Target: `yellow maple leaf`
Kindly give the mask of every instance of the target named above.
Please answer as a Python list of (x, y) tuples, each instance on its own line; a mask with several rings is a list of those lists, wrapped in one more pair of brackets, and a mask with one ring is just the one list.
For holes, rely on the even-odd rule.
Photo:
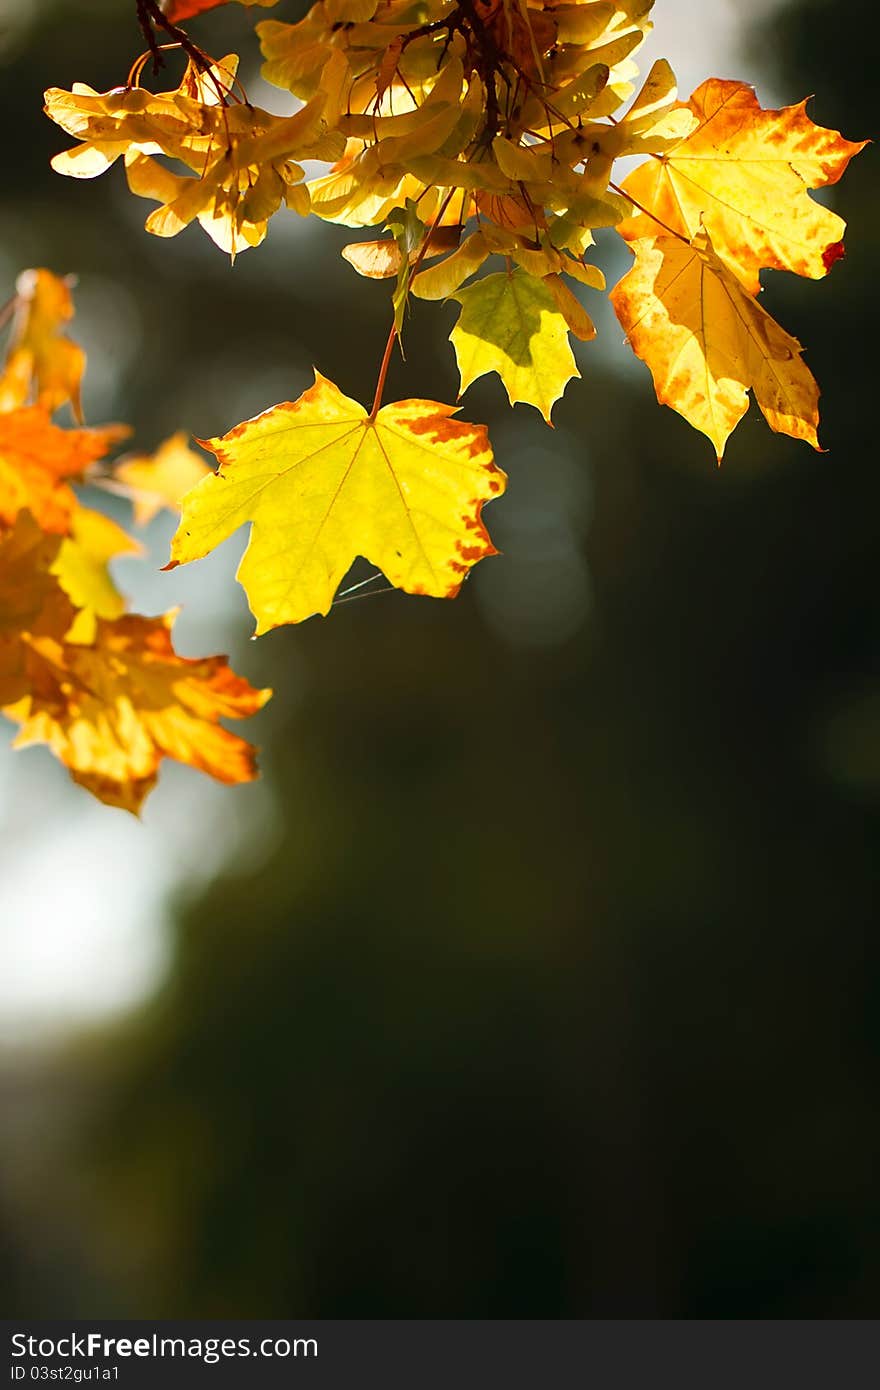
[(172, 543), (170, 567), (203, 557), (246, 522), (253, 522), (250, 543), (237, 572), (257, 622), (257, 633), (329, 610), (338, 586), (358, 555), (379, 567), (392, 584), (411, 593), (453, 598), (471, 566), (495, 552), (480, 516), (483, 503), (502, 493), (507, 478), (494, 463), (485, 427), (453, 420), (454, 407), (415, 399), (385, 406), (371, 419), (361, 404), (344, 396), (333, 383), (317, 373), (315, 383), (295, 402), (282, 404), (204, 444), (216, 454), (221, 466), (183, 499), (181, 523)]
[(177, 432), (162, 443), (153, 455), (139, 455), (125, 458), (115, 466), (114, 475), (121, 482), (132, 499), (135, 525), (145, 527), (161, 509), (178, 510), (181, 499), (210, 469), (204, 458), (189, 447), (187, 433)]
[(67, 480), (82, 477), (88, 468), (131, 432), (127, 426), (114, 425), (93, 429), (62, 429), (51, 422), (44, 408), (31, 406), (0, 414), (0, 523), (11, 524), (21, 509), (29, 509), (43, 530), (66, 535), (77, 502)]
[(789, 270), (803, 276), (820, 279), (841, 254), (845, 223), (838, 215), (810, 198), (808, 190), (836, 182), (866, 142), (849, 142), (837, 132), (815, 125), (806, 114), (806, 101), (780, 110), (762, 110), (750, 85), (710, 78), (694, 91), (687, 106), (699, 122), (693, 131), (663, 154), (639, 166), (624, 180), (623, 189), (636, 203), (636, 215), (616, 227), (625, 240), (654, 236), (664, 229), (691, 238), (705, 225), (717, 253), (730, 265), (753, 293), (759, 290), (758, 270), (765, 267)]
[(676, 236), (637, 239), (631, 245), (636, 262), (611, 293), (611, 301), (633, 349), (651, 370), (659, 402), (672, 407), (713, 442), (720, 462), (729, 435), (747, 410), (749, 387), (772, 429), (809, 442), (817, 450), (818, 386), (801, 357), (801, 345), (772, 318), (716, 254), (706, 231), (689, 243)]
[(109, 563), (120, 555), (136, 555), (142, 553), (142, 547), (112, 519), (102, 513), (79, 505), (72, 514), (70, 534), (62, 539), (52, 569), (61, 587), (78, 610), (71, 628), (65, 635), (69, 641), (86, 642), (94, 639), (97, 618), (113, 618), (121, 616), (125, 609), (125, 599), (116, 587), (109, 570)]
[(28, 640), (28, 693), (3, 712), (21, 727), (14, 746), (45, 744), (69, 768), (72, 778), (104, 802), (137, 813), (156, 781), (161, 760), (167, 756), (227, 783), (250, 781), (257, 775), (254, 747), (219, 724), (219, 718), (244, 718), (256, 713), (270, 697), (272, 691), (255, 689), (231, 670), (224, 656), (187, 659), (175, 653), (170, 636), (174, 615), (153, 619), (133, 615), (98, 622), (94, 641), (85, 645), (59, 641), (49, 636), (31, 635)]
[(7, 359), (0, 381), (0, 411), (8, 411), (28, 403), (31, 399), (51, 412), (70, 400), (75, 419), (82, 421), (80, 387), (86, 360), (84, 351), (60, 330), (74, 314), (69, 281), (42, 268), (23, 271), (16, 281), (16, 306)]
[[(511, 404), (522, 401), (535, 406), (549, 423), (553, 404), (561, 397), (569, 380), (580, 376), (568, 339), (569, 326), (550, 286), (543, 280), (519, 270), (489, 275), (454, 295), (462, 305), (462, 313), (450, 336), (458, 363), (463, 393), (475, 379), (494, 370), (501, 376)], [(583, 326), (583, 336), (591, 336)]]

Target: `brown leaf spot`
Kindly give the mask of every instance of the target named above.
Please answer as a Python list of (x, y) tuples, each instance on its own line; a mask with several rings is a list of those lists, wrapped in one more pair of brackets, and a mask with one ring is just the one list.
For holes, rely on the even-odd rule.
[[(464, 545), (457, 541), (456, 548), (464, 561), (475, 562), (481, 558), (485, 553), (485, 545)], [(453, 568), (458, 569), (464, 568), (453, 561)]]
[[(470, 457), (484, 453), (488, 447), (487, 432), (485, 426), (474, 426), (449, 418), (439, 413), (418, 418), (412, 418), (407, 421), (408, 430), (417, 435), (429, 435), (432, 441), (438, 443), (453, 441), (466, 444)], [(465, 437), (471, 431), (470, 438)]]
[(843, 241), (839, 241), (828, 245), (823, 252), (822, 257), (823, 264), (827, 273), (836, 262), (844, 257), (846, 253)]

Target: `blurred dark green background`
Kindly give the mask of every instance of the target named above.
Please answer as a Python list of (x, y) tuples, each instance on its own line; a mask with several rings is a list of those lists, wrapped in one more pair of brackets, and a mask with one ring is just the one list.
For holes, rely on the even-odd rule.
[[(507, 412), (495, 379), (468, 393), (467, 417), (489, 421), (511, 492), (486, 515), (504, 556), (482, 566), (455, 605), (383, 595), (249, 645), (242, 597), (228, 584), (240, 669), (279, 691), (258, 732), (273, 809), (267, 843), (232, 862), (207, 892), (180, 896), (168, 983), (136, 1016), (4, 1067), (5, 1136), (0, 1147), (0, 1260), (8, 1280), (6, 1314), (87, 1316), (831, 1317), (876, 1315), (880, 1302), (878, 845), (880, 837), (880, 587), (876, 579), (880, 480), (871, 418), (877, 391), (877, 173), (868, 150), (833, 197), (851, 226), (848, 258), (818, 285), (767, 275), (766, 305), (803, 341), (823, 389), (825, 455), (770, 434), (755, 411), (738, 430), (719, 473), (707, 442), (656, 404), (646, 371), (629, 363), (607, 312), (548, 433), (533, 411)], [(313, 362), (353, 395), (370, 396), (387, 321), (386, 293), (353, 278), (335, 230), (271, 227), (268, 244), (230, 267), (197, 228), (166, 244), (139, 230), (149, 206), (127, 196), (118, 170), (93, 184), (59, 180), (46, 164), (65, 139), (38, 114), (42, 87), (85, 79), (100, 90), (121, 81), (140, 45), (127, 0), (42, 4), (32, 25), (10, 30), (2, 70), (6, 171), (0, 195), (0, 249), (11, 269), (37, 262), (80, 273), (83, 295), (107, 299), (107, 335), (138, 329), (116, 378), (93, 383), (89, 415), (131, 418), (147, 447), (181, 424), (205, 436), (302, 389)], [(814, 91), (813, 117), (858, 139), (874, 130), (877, 5), (811, 0), (785, 7), (718, 76), (746, 76), (789, 102)], [(419, 307), (388, 393), (454, 397), (449, 308)], [(216, 53), (247, 40), (252, 20), (226, 12), (192, 27)], [(626, 259), (602, 246), (613, 274)]]

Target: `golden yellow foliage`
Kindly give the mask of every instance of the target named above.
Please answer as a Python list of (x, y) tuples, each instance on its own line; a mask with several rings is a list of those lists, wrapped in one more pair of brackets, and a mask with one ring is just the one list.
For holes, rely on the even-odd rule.
[(82, 421), (80, 387), (85, 365), (85, 352), (61, 331), (74, 314), (70, 280), (59, 277), (44, 268), (23, 271), (17, 279), (14, 319), (7, 358), (0, 382), (0, 411), (8, 411), (33, 401), (50, 412), (70, 401), (75, 420)]
[[(47, 741), (90, 791), (135, 810), (167, 755), (234, 782), (254, 775), (253, 751), (216, 721), (253, 713), (267, 697), (233, 675), (221, 658), (187, 663), (172, 651), (169, 620), (127, 616), (108, 566), (133, 544), (114, 522), (81, 506), (71, 484), (89, 479), (132, 499), (139, 524), (165, 506), (182, 509), (168, 568), (202, 557), (247, 523), (252, 534), (238, 573), (260, 632), (328, 611), (351, 563), (363, 556), (406, 592), (452, 598), (473, 565), (495, 551), (482, 520), (482, 506), (505, 489), (484, 428), (458, 421), (453, 407), (417, 399), (381, 406), (388, 366), (415, 300), (458, 299), (462, 309), (451, 335), (463, 390), (484, 374), (499, 373), (511, 402), (529, 402), (547, 419), (577, 369), (568, 334), (588, 342), (596, 333), (576, 285), (604, 290), (603, 273), (589, 261), (595, 229), (616, 227), (636, 259), (611, 296), (628, 341), (653, 374), (657, 396), (710, 438), (719, 458), (752, 393), (772, 428), (818, 447), (818, 386), (803, 361), (801, 345), (767, 314), (757, 298), (765, 267), (818, 279), (842, 256), (843, 220), (809, 193), (836, 182), (863, 145), (813, 123), (802, 104), (766, 111), (745, 83), (709, 78), (683, 103), (669, 63), (658, 58), (640, 83), (635, 57), (651, 28), (652, 0), (318, 0), (297, 24), (271, 19), (258, 25), (266, 78), (303, 103), (293, 114), (278, 116), (253, 105), (237, 78), (238, 57), (212, 59), (175, 24), (219, 7), (221, 0), (152, 0), (137, 8), (149, 50), (136, 60), (125, 84), (102, 94), (83, 84), (46, 92), (46, 112), (77, 143), (51, 161), (61, 174), (91, 179), (122, 158), (130, 191), (157, 202), (146, 230), (168, 238), (196, 220), (230, 256), (263, 240), (270, 218), (283, 207), (352, 228), (384, 228), (344, 247), (343, 256), (367, 280), (392, 280), (390, 326), (370, 413), (318, 373), (311, 389), (206, 443), (220, 463), (214, 474), (180, 434), (107, 470), (90, 469), (121, 436), (119, 430), (60, 430), (49, 413), (69, 400), (77, 417), (84, 355), (62, 331), (72, 312), (68, 283), (41, 269), (20, 280), (8, 360), (0, 381), (0, 698), (14, 701), (24, 741)], [(142, 84), (148, 61), (170, 62), (170, 48), (186, 59), (179, 86), (153, 94)], [(646, 158), (619, 186), (614, 167), (632, 156)], [(314, 159), (329, 167), (307, 182), (303, 164)]]
[(747, 410), (750, 387), (771, 429), (806, 441), (817, 449), (818, 386), (801, 357), (801, 345), (772, 319), (714, 251), (707, 233), (701, 232), (691, 243), (673, 235), (634, 240), (635, 265), (611, 292), (612, 303), (634, 351), (650, 367), (659, 401), (672, 407), (713, 442), (720, 462), (729, 434)]
[[(92, 466), (129, 432), (126, 426), (62, 429), (51, 421), (49, 408), (77, 399), (84, 354), (58, 331), (72, 314), (68, 283), (41, 269), (19, 277), (13, 341), (5, 375), (0, 382), (0, 709), (21, 727), (17, 744), (46, 742), (80, 783), (105, 802), (136, 811), (155, 782), (160, 760), (168, 756), (197, 767), (226, 782), (246, 781), (256, 776), (254, 748), (219, 725), (219, 718), (249, 716), (263, 705), (271, 692), (254, 690), (218, 656), (196, 661), (177, 656), (170, 641), (171, 616), (155, 620), (125, 614), (125, 602), (110, 576), (109, 565), (117, 555), (137, 553), (141, 547), (111, 518), (81, 505), (70, 483), (87, 479)], [(205, 471), (178, 436), (163, 457), (143, 462), (143, 480), (156, 492), (170, 494)], [(20, 405), (33, 394), (40, 404)]]
[(97, 618), (113, 618), (123, 615), (126, 605), (110, 574), (109, 564), (120, 555), (139, 555), (143, 549), (123, 528), (103, 513), (78, 505), (72, 514), (70, 535), (62, 539), (52, 570), (63, 590), (77, 609), (76, 617), (67, 636), (70, 641), (93, 641)]
[[(285, 203), (300, 212), (308, 212), (308, 197), (301, 185), (305, 173), (295, 158), (333, 158), (342, 151), (344, 141), (331, 130), (338, 116), (338, 99), (327, 88), (293, 116), (276, 117), (242, 100), (236, 93), (237, 55), (230, 55), (202, 71), (191, 61), (177, 90), (154, 94), (137, 85), (100, 93), (80, 83), (69, 92), (54, 87), (45, 93), (46, 114), (82, 144), (53, 158), (55, 171), (76, 177), (94, 178), (124, 155), (129, 188), (138, 195), (156, 200), (162, 205), (147, 218), (146, 230), (163, 237), (174, 236), (196, 218), (219, 247), (232, 255), (263, 241), (270, 217)], [(178, 174), (156, 160), (156, 154), (178, 161), (193, 171), (191, 175)]]
[(144, 526), (163, 508), (178, 510), (181, 499), (210, 469), (204, 458), (189, 447), (188, 436), (183, 432), (177, 432), (162, 443), (153, 455), (133, 455), (121, 460), (114, 469), (114, 475), (125, 487), (132, 499), (135, 525)]
[[(580, 376), (568, 339), (569, 326), (549, 285), (543, 280), (518, 269), (511, 274), (499, 273), (484, 277), (455, 295), (463, 309), (451, 336), (459, 368), (462, 393), (477, 378), (493, 370), (501, 376), (511, 404), (521, 401), (535, 406), (549, 423), (553, 405), (562, 395), (569, 380)], [(584, 329), (584, 336), (592, 336)]]
[(760, 268), (786, 269), (811, 278), (822, 278), (841, 253), (845, 224), (837, 214), (810, 198), (808, 190), (835, 183), (866, 142), (849, 142), (837, 132), (815, 125), (806, 114), (806, 102), (779, 110), (762, 110), (752, 88), (739, 82), (708, 79), (693, 94), (686, 106), (698, 123), (693, 130), (664, 153), (638, 167), (622, 185), (636, 205), (637, 215), (617, 227), (626, 240), (655, 235), (664, 229), (692, 239), (704, 225), (719, 256), (728, 263), (751, 292), (758, 292)]
[(316, 383), (294, 403), (284, 403), (204, 444), (217, 454), (221, 466), (183, 499), (181, 523), (172, 543), (172, 566), (203, 557), (248, 521), (253, 524), (250, 542), (238, 572), (260, 632), (330, 610), (336, 590), (355, 559), (361, 555), (380, 568), (392, 584), (411, 593), (453, 598), (471, 566), (495, 552), (480, 516), (483, 504), (502, 492), (507, 479), (494, 462), (484, 427), (453, 420), (454, 407), (414, 399), (385, 406), (372, 419), (360, 404), (344, 396), (333, 383), (316, 373)]
[(243, 718), (258, 712), (272, 692), (256, 690), (231, 670), (224, 657), (183, 658), (174, 651), (170, 635), (174, 614), (154, 619), (131, 615), (112, 620), (98, 620), (95, 641), (82, 645), (34, 634), (28, 638), (28, 693), (3, 712), (21, 726), (14, 746), (46, 743), (76, 781), (106, 803), (137, 813), (155, 783), (162, 758), (173, 758), (227, 783), (250, 781), (257, 775), (254, 747), (219, 725), (219, 718)]

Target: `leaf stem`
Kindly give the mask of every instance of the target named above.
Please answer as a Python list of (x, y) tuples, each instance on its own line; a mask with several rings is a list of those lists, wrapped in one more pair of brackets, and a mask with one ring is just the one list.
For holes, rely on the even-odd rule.
[(392, 324), (381, 363), (373, 404), (368, 418), (370, 423), (374, 422), (381, 406), (385, 383), (390, 363), (391, 356), (398, 334), (396, 326)]
[[(370, 423), (374, 422), (381, 406), (385, 383), (394, 345), (398, 338), (398, 330), (393, 323), (386, 344), (380, 368), (373, 404), (368, 419)], [(427, 231), (415, 260), (410, 270), (410, 282), (418, 271), (426, 255), (431, 238), (456, 191), (453, 186), (447, 192), (430, 227)]]
[(629, 193), (609, 179), (608, 187), (625, 198), (644, 214), (650, 218), (671, 235), (682, 241), (685, 245), (691, 245), (690, 240), (661, 219), (644, 206)]

